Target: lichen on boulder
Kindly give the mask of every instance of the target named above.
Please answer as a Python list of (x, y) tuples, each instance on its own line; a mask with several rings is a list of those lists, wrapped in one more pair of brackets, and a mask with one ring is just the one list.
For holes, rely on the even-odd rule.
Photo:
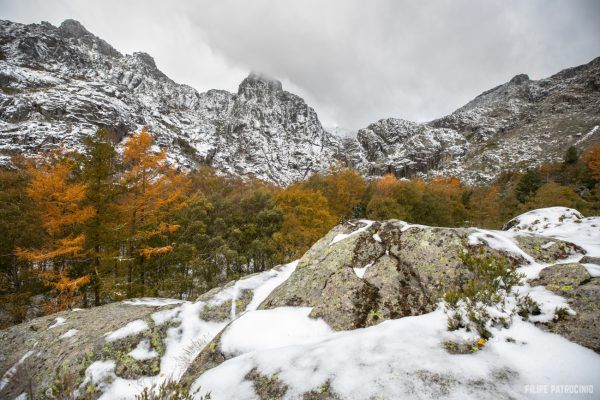
[(585, 250), (574, 244), (560, 240), (536, 235), (522, 234), (515, 237), (521, 249), (534, 258), (537, 262), (550, 263), (565, 259), (574, 254), (585, 254)]
[(315, 318), (321, 318), (331, 326), (334, 330), (348, 330), (366, 326), (371, 311), (377, 308), (378, 302), (378, 289), (366, 281), (358, 278), (351, 268), (343, 268), (331, 275), (328, 280), (320, 298), (317, 304), (313, 309), (309, 316)]
[[(96, 361), (109, 359), (116, 360), (116, 374), (123, 377), (135, 377), (158, 374), (158, 360), (138, 361), (127, 354), (144, 338), (148, 339), (158, 353), (164, 352), (163, 343), (169, 324), (154, 326), (151, 315), (157, 311), (167, 309), (172, 306), (129, 305), (122, 303), (114, 303), (88, 309), (67, 311), (36, 319), (9, 328), (0, 332), (0, 371), (5, 371), (18, 364), (20, 358), (29, 353), (23, 364), (21, 379), (11, 379), (3, 389), (2, 397), (13, 398), (32, 388), (34, 398), (43, 398), (53, 392), (57, 386), (65, 386), (67, 381), (72, 390), (76, 388), (84, 381), (86, 368)], [(105, 339), (107, 334), (139, 319), (145, 320), (151, 327), (148, 331), (110, 342)], [(96, 387), (84, 388), (91, 397)], [(56, 323), (58, 318), (65, 319), (60, 325)], [(70, 336), (65, 334), (70, 330), (74, 333)]]
[(557, 310), (554, 320), (544, 324), (550, 331), (559, 334), (572, 341), (600, 353), (600, 278), (592, 278), (585, 267), (577, 262), (568, 264), (558, 264), (547, 267), (540, 272), (539, 278), (531, 281), (531, 285), (543, 285), (549, 290), (566, 298), (570, 308), (575, 311), (574, 315)]

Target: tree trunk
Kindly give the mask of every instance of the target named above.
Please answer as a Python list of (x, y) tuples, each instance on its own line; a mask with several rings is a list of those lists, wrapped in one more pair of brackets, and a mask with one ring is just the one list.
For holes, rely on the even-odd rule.
[(100, 247), (97, 245), (95, 246), (94, 269), (92, 277), (92, 282), (94, 293), (94, 305), (99, 307), (100, 303), (100, 280), (99, 275), (100, 259), (98, 255), (100, 251)]

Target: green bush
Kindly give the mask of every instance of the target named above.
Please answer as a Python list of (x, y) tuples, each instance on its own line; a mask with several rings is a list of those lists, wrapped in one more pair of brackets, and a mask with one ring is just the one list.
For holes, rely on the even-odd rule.
[[(510, 323), (510, 313), (506, 311), (506, 296), (511, 293), (513, 287), (519, 284), (524, 276), (515, 270), (515, 263), (505, 257), (500, 257), (481, 253), (477, 255), (466, 253), (462, 257), (465, 269), (465, 274), (457, 279), (444, 294), (444, 300), (446, 304), (446, 312), (448, 316), (448, 330), (455, 330), (464, 328), (469, 331), (473, 330), (486, 340), (492, 336), (488, 329), (490, 325), (495, 326), (507, 327)], [(488, 311), (489, 307), (494, 307), (500, 310), (505, 315), (492, 317)]]

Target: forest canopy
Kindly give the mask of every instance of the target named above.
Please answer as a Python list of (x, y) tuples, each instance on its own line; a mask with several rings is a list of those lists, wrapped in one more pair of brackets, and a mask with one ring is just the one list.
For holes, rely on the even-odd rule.
[(86, 307), (134, 297), (155, 296), (192, 300), (205, 291), (246, 274), (262, 271), (297, 258), (340, 221), (353, 218), (394, 219), (434, 226), (500, 228), (502, 223), (529, 209), (553, 206), (573, 207), (588, 215), (600, 212), (600, 143), (582, 154), (575, 148), (568, 149), (562, 162), (543, 164), (527, 171), (506, 171), (492, 184), (479, 186), (466, 185), (454, 177), (398, 179), (392, 174), (368, 181), (352, 169), (337, 166), (284, 188), (274, 186), (251, 177), (228, 177), (207, 166), (190, 171), (181, 171), (168, 162), (166, 150), (157, 150), (149, 131), (144, 130), (132, 134), (118, 152), (109, 134), (101, 129), (95, 136), (87, 138), (80, 153), (55, 151), (32, 159), (13, 158), (13, 168), (0, 170), (0, 228), (4, 234), (0, 252), (0, 328), (42, 314), (74, 307)]

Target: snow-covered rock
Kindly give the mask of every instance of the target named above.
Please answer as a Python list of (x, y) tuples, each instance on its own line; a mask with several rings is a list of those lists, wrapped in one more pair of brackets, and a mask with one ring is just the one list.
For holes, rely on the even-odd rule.
[(570, 208), (562, 207), (550, 207), (548, 208), (538, 209), (527, 212), (516, 217), (503, 226), (503, 230), (515, 232), (529, 232), (546, 236), (552, 237), (574, 243), (587, 251), (588, 256), (595, 257), (600, 257), (600, 217), (585, 217), (578, 211)]
[[(312, 247), (301, 260), (215, 288), (193, 302), (150, 298), (140, 299), (42, 317), (0, 332), (0, 371), (6, 371), (0, 381), (0, 396), (13, 399), (26, 391), (30, 377), (36, 397), (56, 379), (72, 382), (76, 399), (86, 393), (102, 399), (132, 399), (145, 388), (173, 379), (190, 388), (195, 399), (210, 391), (212, 399), (311, 398), (367, 399), (374, 398), (456, 398), (465, 399), (527, 398), (548, 385), (574, 385), (584, 392), (580, 398), (594, 398), (600, 361), (598, 342), (600, 329), (600, 278), (591, 275), (586, 264), (580, 264), (585, 250), (594, 250), (587, 236), (589, 226), (576, 221), (584, 219), (576, 210), (551, 208), (532, 211), (516, 218), (506, 232), (469, 228), (435, 228), (394, 221), (353, 221), (336, 227)], [(466, 273), (461, 256), (464, 252), (506, 256), (528, 279), (506, 295), (504, 309), (487, 309), (513, 322), (504, 326), (488, 325), (492, 337), (481, 345), (478, 333), (462, 329), (449, 331), (440, 292)], [(528, 318), (517, 316), (519, 300), (527, 296), (537, 303)], [(554, 236), (562, 227), (580, 247)], [(462, 352), (448, 347), (448, 343), (468, 348)], [(362, 278), (355, 273), (354, 268), (365, 268)]]

